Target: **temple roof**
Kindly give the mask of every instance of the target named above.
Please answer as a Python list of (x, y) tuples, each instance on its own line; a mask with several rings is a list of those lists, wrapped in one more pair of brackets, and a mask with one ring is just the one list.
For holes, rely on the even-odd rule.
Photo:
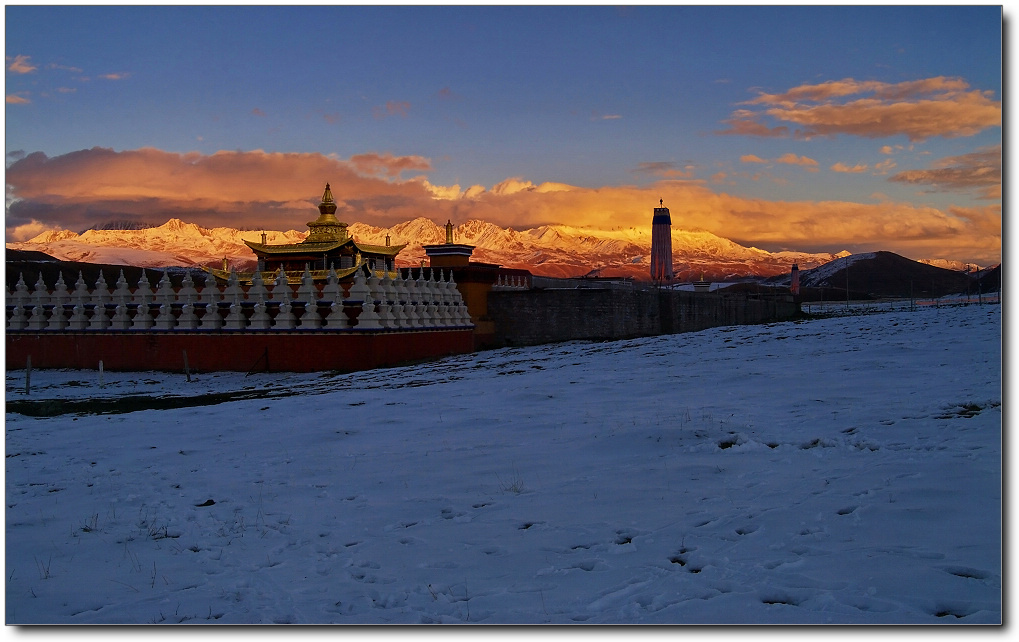
[[(232, 273), (236, 275), (239, 284), (250, 285), (256, 272), (239, 272), (212, 268), (203, 266), (203, 270), (212, 276), (220, 283), (227, 283)], [(335, 268), (331, 270), (307, 270), (315, 282), (322, 282), (326, 281), (331, 271), (340, 280), (346, 279), (360, 269), (365, 269), (364, 263), (350, 268)], [(284, 271), (289, 283), (295, 285), (300, 284), (304, 275), (304, 271)], [(278, 271), (261, 271), (260, 274), (264, 283), (269, 284), (273, 283), (278, 276)], [(386, 271), (372, 270), (373, 274), (380, 275), (388, 274), (391, 278), (395, 278), (399, 273), (395, 271)]]
[(317, 220), (308, 223), (309, 231), (308, 237), (300, 243), (282, 244), (267, 244), (244, 240), (245, 244), (257, 255), (300, 255), (311, 254), (320, 255), (335, 251), (351, 243), (355, 250), (363, 254), (393, 256), (399, 253), (407, 244), (393, 246), (387, 245), (383, 246), (358, 243), (347, 234), (347, 224), (338, 220), (335, 215), (337, 207), (330, 185), (326, 183), (321, 202), (318, 207), (320, 214)]
[(322, 254), (336, 250), (348, 244), (352, 244), (355, 249), (363, 254), (394, 256), (400, 252), (407, 244), (392, 246), (383, 246), (360, 243), (348, 237), (343, 240), (337, 240), (317, 242), (304, 242), (288, 244), (264, 244), (246, 240), (244, 242), (255, 254), (278, 255), (310, 253), (311, 254)]

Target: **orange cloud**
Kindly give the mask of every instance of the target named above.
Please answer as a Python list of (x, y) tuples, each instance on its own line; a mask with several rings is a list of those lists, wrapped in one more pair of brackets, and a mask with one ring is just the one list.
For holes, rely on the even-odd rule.
[(868, 165), (859, 162), (857, 165), (850, 167), (841, 162), (837, 162), (829, 168), (832, 171), (843, 173), (862, 173), (868, 171)]
[(818, 162), (816, 160), (803, 156), (798, 156), (792, 153), (788, 153), (774, 160), (776, 162), (782, 164), (788, 164), (807, 167), (809, 171), (817, 171)]
[(8, 104), (27, 104), (31, 102), (29, 99), (21, 96), (11, 94), (5, 96), (5, 102)]
[[(353, 163), (315, 154), (268, 153), (260, 151), (174, 154), (151, 148), (120, 152), (96, 147), (51, 158), (37, 151), (7, 166), (7, 180), (14, 202), (8, 207), (8, 228), (36, 220), (45, 224), (59, 220), (70, 229), (78, 230), (111, 218), (158, 223), (174, 216), (208, 226), (303, 228), (310, 211), (284, 204), (299, 202), (314, 203), (326, 182), (331, 182), (336, 198), (347, 202), (356, 218), (399, 221), (418, 216), (411, 202), (431, 200), (425, 188), (413, 183), (393, 182), (361, 175)], [(387, 161), (381, 154), (376, 167), (383, 167)]]
[(787, 137), (791, 133), (787, 126), (768, 127), (752, 119), (757, 116), (746, 113), (746, 115), (740, 117), (736, 117), (721, 122), (729, 126), (728, 129), (716, 131), (715, 133), (721, 135), (735, 135), (752, 136), (772, 138), (777, 137)]
[(873, 167), (873, 175), (884, 175), (888, 173), (888, 170), (895, 168), (898, 164), (892, 159), (887, 159), (877, 163)]
[(14, 73), (21, 74), (27, 74), (36, 71), (37, 66), (29, 62), (31, 56), (23, 55), (18, 55), (12, 59), (8, 56), (6, 60), (10, 61), (7, 67), (8, 70)]
[(1001, 260), (1000, 208), (942, 210), (886, 201), (878, 203), (768, 201), (728, 195), (689, 180), (662, 180), (646, 186), (577, 187), (558, 183), (534, 183), (522, 178), (509, 178), (489, 188), (432, 185), (421, 176), (406, 180), (398, 178), (404, 170), (426, 172), (432, 167), (429, 159), (365, 153), (347, 160), (316, 154), (287, 154), (258, 151), (176, 154), (148, 148), (123, 152), (94, 148), (51, 158), (37, 151), (12, 162), (6, 171), (10, 202), (6, 219), (8, 238), (16, 230), (65, 228), (77, 231), (112, 219), (160, 224), (173, 216), (208, 227), (226, 226), (251, 229), (302, 230), (317, 215), (316, 204), (327, 181), (341, 206), (337, 216), (349, 223), (359, 222), (384, 227), (423, 216), (436, 221), (478, 219), (520, 230), (552, 223), (604, 229), (649, 226), (651, 213), (661, 197), (670, 207), (674, 228), (707, 231), (758, 247), (835, 251), (851, 246), (854, 251), (893, 250), (914, 258), (949, 258), (987, 264)]
[(971, 208), (953, 207), (949, 209), (953, 215), (970, 221), (976, 229), (983, 232), (989, 236), (1000, 236), (1002, 227), (1002, 211), (1000, 205), (991, 205), (980, 208)]
[(375, 106), (372, 110), (373, 117), (380, 120), (393, 115), (397, 115), (406, 118), (409, 110), (411, 106), (409, 102), (403, 101), (387, 101), (384, 106)]
[[(851, 79), (799, 86), (778, 94), (761, 93), (756, 98), (745, 103), (762, 109), (739, 109), (725, 122), (730, 128), (716, 133), (761, 136), (790, 135), (788, 124), (797, 127), (791, 135), (800, 138), (845, 134), (869, 138), (905, 135), (912, 141), (920, 141), (933, 137), (951, 138), (974, 135), (988, 128), (1001, 126), (1001, 102), (993, 100), (991, 92), (971, 90), (964, 80), (957, 78), (936, 77), (892, 84), (875, 81), (858, 81)], [(786, 124), (774, 127), (764, 124), (766, 118)]]
[(357, 171), (362, 174), (395, 178), (405, 171), (428, 171), (432, 169), (430, 161), (422, 156), (405, 156), (395, 157), (389, 153), (384, 154), (363, 154), (351, 156), (350, 162)]
[(966, 191), (975, 190), (987, 199), (1001, 198), (1002, 160), (1002, 149), (999, 145), (972, 153), (946, 158), (936, 162), (932, 168), (920, 170), (907, 170), (890, 177), (888, 181), (931, 186), (933, 189), (945, 191)]
[(781, 94), (762, 94), (747, 104), (773, 104), (792, 105), (804, 100), (819, 102), (856, 94), (873, 94), (880, 98), (888, 100), (899, 100), (933, 93), (956, 92), (964, 90), (970, 87), (964, 80), (956, 78), (937, 77), (933, 78), (890, 84), (878, 81), (857, 81), (849, 78), (838, 81), (829, 81), (814, 85), (801, 85)]
[(780, 157), (773, 159), (763, 159), (753, 154), (742, 155), (739, 160), (744, 163), (753, 163), (762, 164), (773, 163), (795, 165), (804, 167), (809, 171), (817, 171), (818, 161), (804, 156), (798, 156), (792, 153), (786, 153)]
[(131, 73), (129, 72), (120, 72), (116, 73), (101, 74), (97, 77), (107, 80), (122, 80), (130, 77)]
[(33, 238), (44, 232), (51, 231), (55, 231), (62, 228), (58, 225), (47, 225), (34, 220), (24, 224), (12, 227), (9, 226), (5, 231), (6, 242), (19, 242), (28, 240)]

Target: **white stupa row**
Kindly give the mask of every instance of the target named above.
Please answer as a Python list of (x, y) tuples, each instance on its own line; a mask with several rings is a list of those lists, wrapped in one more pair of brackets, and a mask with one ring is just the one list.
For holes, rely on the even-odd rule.
[[(52, 291), (48, 290), (40, 275), (33, 292), (29, 292), (22, 276), (7, 297), (10, 313), (6, 328), (13, 330), (148, 330), (196, 329), (234, 330), (253, 329), (403, 329), (449, 327), (468, 327), (472, 325), (465, 303), (450, 274), (448, 280), (432, 271), (427, 279), (422, 272), (417, 279), (392, 278), (386, 272), (381, 279), (373, 272), (368, 278), (358, 269), (345, 297), (335, 272), (331, 270), (325, 284), (320, 289), (307, 269), (296, 292), (281, 269), (272, 286), (267, 286), (256, 271), (250, 287), (240, 287), (236, 273), (232, 271), (226, 287), (210, 286), (197, 290), (188, 274), (178, 292), (173, 290), (166, 272), (153, 291), (144, 271), (133, 292), (128, 286), (122, 271), (114, 289), (110, 290), (101, 273), (93, 288), (89, 289), (80, 272), (73, 290), (68, 290), (61, 274)], [(324, 318), (318, 312), (324, 306), (330, 309)], [(218, 310), (227, 308), (225, 317)]]
[(505, 290), (512, 289), (529, 289), (527, 277), (520, 275), (506, 275), (500, 274), (496, 282), (493, 286), (493, 289)]

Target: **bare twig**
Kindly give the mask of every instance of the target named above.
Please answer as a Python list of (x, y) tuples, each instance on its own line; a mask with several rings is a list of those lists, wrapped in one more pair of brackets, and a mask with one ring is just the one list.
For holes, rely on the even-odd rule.
[(121, 582), (117, 580), (110, 579), (107, 581), (109, 581), (120, 584), (129, 588), (136, 592), (140, 592), (140, 591), (131, 585)]

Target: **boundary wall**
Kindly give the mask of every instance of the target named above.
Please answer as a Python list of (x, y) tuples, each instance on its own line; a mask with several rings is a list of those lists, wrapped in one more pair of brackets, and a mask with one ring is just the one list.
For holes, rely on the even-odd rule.
[(799, 305), (789, 296), (753, 296), (746, 294), (701, 293), (663, 289), (589, 288), (561, 289), (546, 288), (521, 291), (494, 290), (489, 294), (488, 311), (495, 324), (495, 340), (498, 346), (521, 346), (573, 340), (611, 340), (695, 331), (719, 326), (760, 323), (794, 319), (800, 314)]

